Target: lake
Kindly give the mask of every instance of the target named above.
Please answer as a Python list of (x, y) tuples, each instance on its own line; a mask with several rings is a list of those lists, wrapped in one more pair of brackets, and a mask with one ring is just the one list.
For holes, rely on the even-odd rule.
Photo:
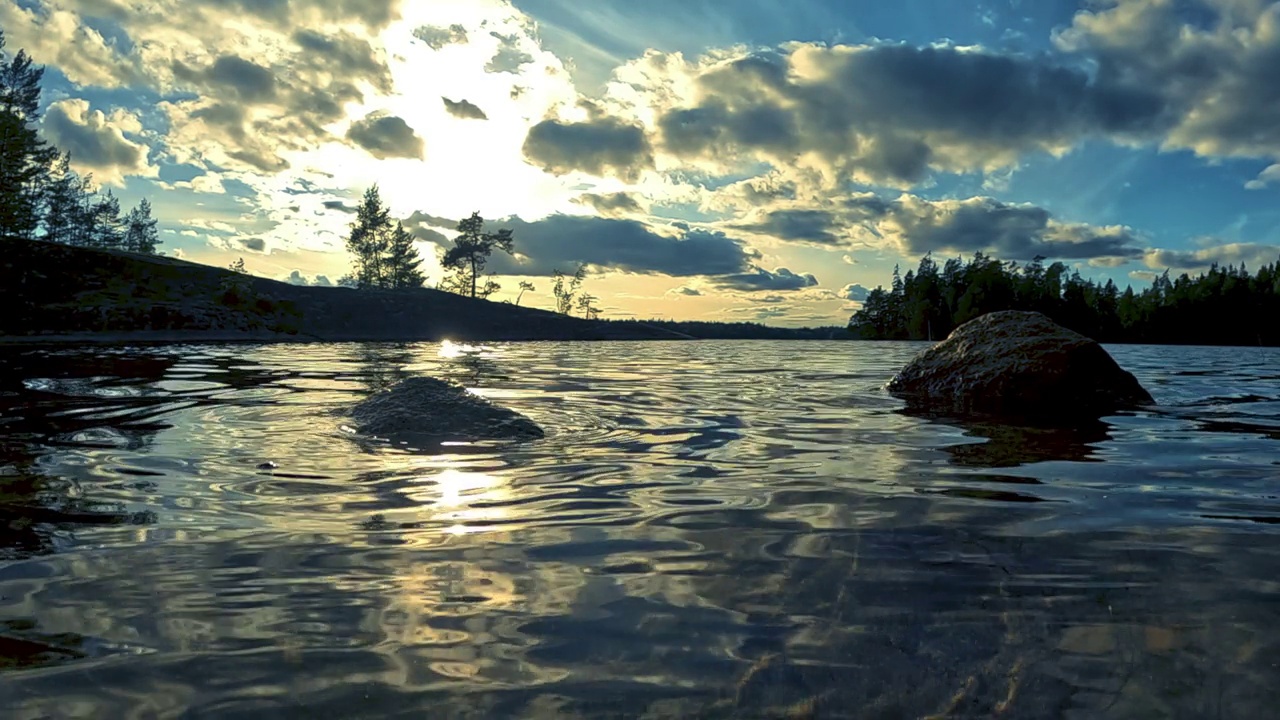
[[(1274, 716), (1280, 689), (1280, 349), (1110, 346), (1162, 406), (1064, 430), (952, 424), (907, 415), (882, 386), (924, 343), (738, 341), (621, 343), (226, 345), (37, 350), (0, 347), (0, 704), (5, 718), (764, 717), (1256, 718)], [(439, 455), (355, 436), (335, 411), (401, 378), (421, 374), (451, 378), (543, 425), (547, 438), (523, 445), (458, 445)]]

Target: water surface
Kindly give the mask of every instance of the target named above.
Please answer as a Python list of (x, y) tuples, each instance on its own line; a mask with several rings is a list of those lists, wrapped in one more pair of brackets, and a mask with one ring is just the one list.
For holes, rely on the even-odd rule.
[[(735, 342), (501, 344), (476, 348), (435, 345), (188, 346), (0, 351), (0, 703), (6, 718), (117, 717), (884, 717), (1268, 717), (1280, 703), (1280, 444), (1280, 350), (1253, 348), (1111, 347), (1163, 407), (1060, 431), (948, 423), (905, 415), (881, 387), (921, 343)], [(335, 411), (408, 375), (452, 378), (543, 425), (548, 438), (526, 444), (414, 448), (353, 436)]]

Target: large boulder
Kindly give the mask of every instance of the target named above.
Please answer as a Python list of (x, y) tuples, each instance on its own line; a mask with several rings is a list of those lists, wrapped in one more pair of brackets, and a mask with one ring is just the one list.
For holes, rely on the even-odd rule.
[(457, 384), (429, 377), (407, 378), (386, 390), (372, 395), (354, 406), (347, 412), (359, 433), (398, 441), (436, 443), (450, 441), (504, 440), (529, 440), (543, 437), (543, 430), (525, 416), (494, 404)]
[(1150, 394), (1095, 341), (1060, 326), (1041, 313), (1004, 310), (982, 316), (957, 327), (945, 340), (918, 355), (892, 379), (888, 387), (890, 393), (907, 401), (909, 410), (950, 415), (973, 415), (1052, 420), (1097, 417), (1119, 410), (1155, 403)]

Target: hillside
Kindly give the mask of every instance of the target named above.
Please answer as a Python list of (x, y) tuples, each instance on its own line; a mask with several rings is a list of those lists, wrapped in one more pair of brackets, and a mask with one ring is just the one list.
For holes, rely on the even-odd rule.
[(473, 299), (435, 290), (383, 291), (297, 286), (167, 257), (79, 248), (36, 241), (0, 240), (0, 336), (8, 341), (85, 340), (190, 340), (437, 341), (445, 338), (462, 341), (501, 340), (677, 339), (687, 336), (641, 323), (626, 324), (581, 320), (546, 311)]

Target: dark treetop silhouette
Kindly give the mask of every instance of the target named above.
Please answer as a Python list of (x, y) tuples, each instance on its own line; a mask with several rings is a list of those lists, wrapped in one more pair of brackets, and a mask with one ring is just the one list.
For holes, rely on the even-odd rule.
[(74, 246), (125, 250), (153, 254), (159, 241), (149, 202), (144, 199), (122, 219), (114, 193), (97, 194), (89, 176), (79, 176), (70, 167), (71, 157), (48, 145), (37, 130), (43, 69), (34, 65), (23, 49), (11, 56), (4, 52), (4, 33), (0, 29), (0, 239), (15, 240), (39, 239)]
[(1251, 275), (1244, 266), (1221, 268), (1216, 265), (1194, 278), (1185, 273), (1171, 281), (1167, 270), (1147, 289), (1137, 294), (1130, 285), (1122, 293), (1110, 279), (1104, 284), (1082, 278), (1077, 272), (1068, 273), (1060, 261), (1044, 267), (1041, 257), (1021, 266), (976, 253), (968, 264), (957, 258), (947, 260), (942, 268), (927, 254), (916, 271), (900, 276), (896, 269), (891, 289), (876, 288), (850, 320), (850, 331), (864, 339), (924, 340), (945, 338), (958, 325), (984, 314), (1004, 310), (1038, 311), (1065, 327), (1102, 342), (1120, 342), (1223, 345), (1280, 345), (1280, 324), (1263, 320), (1280, 315), (1280, 271), (1275, 263), (1263, 266)]

